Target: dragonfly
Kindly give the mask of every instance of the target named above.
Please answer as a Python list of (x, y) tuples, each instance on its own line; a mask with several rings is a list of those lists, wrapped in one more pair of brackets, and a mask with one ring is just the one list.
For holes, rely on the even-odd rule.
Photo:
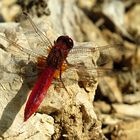
[(74, 41), (69, 36), (65, 35), (59, 36), (56, 41), (55, 40), (53, 45), (51, 42), (45, 34), (37, 27), (28, 14), (24, 12), (23, 14), (27, 19), (33, 28), (33, 29), (43, 43), (43, 45), (45, 45), (48, 51), (48, 55), (47, 56), (43, 55), (40, 55), (29, 50), (16, 43), (16, 42), (1, 35), (0, 34), (0, 38), (4, 39), (5, 40), (14, 46), (22, 51), (29, 53), (29, 54), (37, 57), (37, 61), (39, 66), (42, 70), (37, 81), (33, 87), (26, 104), (24, 112), (24, 121), (27, 121), (37, 110), (44, 98), (47, 94), (47, 92), (54, 79), (55, 78), (59, 78), (65, 90), (68, 92), (67, 88), (66, 88), (62, 78), (62, 73), (66, 68), (65, 64), (66, 65), (69, 67), (73, 67), (76, 69), (81, 69), (82, 72), (84, 70), (83, 65), (77, 63), (77, 65), (71, 64), (69, 63), (67, 59), (70, 53), (71, 54), (75, 54), (75, 55), (82, 50), (82, 52), (86, 53), (100, 51), (112, 47), (109, 45), (107, 45), (103, 47), (91, 47), (81, 48), (80, 46), (74, 48)]

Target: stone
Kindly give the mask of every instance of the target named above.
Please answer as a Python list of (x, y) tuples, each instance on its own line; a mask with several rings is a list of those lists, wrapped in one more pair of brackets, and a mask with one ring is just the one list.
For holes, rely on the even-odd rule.
[[(59, 139), (66, 138), (71, 139), (76, 138), (81, 140), (86, 139), (104, 139), (104, 136), (101, 130), (101, 124), (94, 111), (93, 102), (98, 81), (94, 78), (96, 62), (99, 56), (99, 52), (97, 51), (88, 53), (88, 55), (81, 55), (77, 53), (76, 56), (71, 53), (68, 58), (68, 62), (75, 64), (76, 60), (83, 63), (84, 67), (80, 73), (77, 69), (71, 68), (62, 73), (62, 77), (68, 92), (60, 85), (53, 83), (50, 87), (47, 95), (37, 111), (36, 115), (32, 116), (28, 121), (23, 123), (23, 115), (26, 101), (33, 85), (36, 81), (38, 77), (34, 76), (35, 61), (36, 63), (35, 57), (39, 54), (47, 55), (46, 47), (42, 41), (38, 39), (37, 34), (33, 33), (33, 29), (29, 24), (29, 27), (23, 29), (24, 20), (21, 24), (0, 24), (0, 30), (1, 34), (0, 39), (1, 44), (0, 51), (2, 59), (1, 58), (0, 68), (2, 76), (0, 80), (0, 97), (1, 111), (0, 129), (0, 134), (2, 138), (17, 139)], [(96, 48), (96, 43), (90, 42), (80, 43), (76, 41), (82, 41), (85, 35), (89, 38), (94, 37), (95, 41), (97, 36), (99, 40), (105, 41), (99, 31), (85, 16), (73, 3), (73, 1), (64, 1), (63, 5), (60, 1), (56, 1), (52, 0), (47, 2), (51, 12), (51, 16), (44, 16), (41, 18), (32, 18), (35, 23), (39, 28), (50, 40), (52, 43), (60, 35), (66, 34), (74, 39), (75, 48), (79, 46), (84, 49), (91, 47)], [(14, 47), (15, 45), (4, 40), (3, 35), (23, 47), (18, 48), (19, 46)], [(83, 86), (79, 87), (79, 78), (83, 82)], [(82, 20), (83, 20), (84, 26), (78, 27)], [(86, 70), (86, 66), (90, 66), (90, 70)], [(18, 73), (25, 72), (25, 76)], [(85, 30), (84, 27), (88, 25), (90, 26)], [(83, 73), (87, 79), (82, 78)], [(62, 13), (62, 5), (65, 12)], [(91, 29), (93, 33), (90, 37)], [(90, 81), (86, 80), (91, 77)], [(82, 34), (84, 29), (85, 34)], [(94, 59), (95, 64), (92, 63)], [(69, 12), (72, 15), (68, 15)], [(28, 75), (32, 74), (32, 76)]]

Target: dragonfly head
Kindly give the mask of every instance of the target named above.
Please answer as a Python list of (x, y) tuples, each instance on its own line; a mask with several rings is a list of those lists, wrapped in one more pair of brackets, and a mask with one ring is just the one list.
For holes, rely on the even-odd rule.
[(72, 39), (68, 36), (62, 36), (58, 37), (58, 38), (56, 42), (59, 43), (65, 44), (68, 48), (66, 49), (70, 49), (68, 50), (72, 49), (74, 44)]

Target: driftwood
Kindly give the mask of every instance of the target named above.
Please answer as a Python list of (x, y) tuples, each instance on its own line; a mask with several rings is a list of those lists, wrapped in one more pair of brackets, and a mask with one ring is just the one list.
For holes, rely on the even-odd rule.
[[(0, 22), (5, 21), (18, 21), (18, 23), (0, 23), (0, 110), (0, 133), (1, 139), (70, 139), (78, 139), (82, 140), (95, 139), (103, 139), (105, 134), (107, 139), (132, 140), (139, 139), (140, 135), (139, 123), (140, 81), (140, 49), (139, 45), (140, 27), (140, 19), (138, 18), (140, 13), (140, 4), (136, 1), (117, 1), (111, 0), (98, 2), (100, 1), (66, 0), (46, 0), (24, 1), (12, 1), (0, 0)], [(48, 49), (46, 50), (47, 43), (42, 42), (29, 22), (24, 19), (20, 12), (21, 9), (29, 14), (31, 18), (40, 30), (49, 38), (52, 43), (61, 35), (69, 35), (74, 41), (74, 47), (71, 51), (80, 46), (84, 51), (77, 51), (78, 53), (71, 52), (67, 58), (68, 62), (74, 64), (78, 63), (77, 67), (81, 68), (71, 67), (62, 73), (63, 81), (68, 91), (65, 90), (59, 80), (54, 80), (49, 89), (48, 94), (40, 106), (37, 112), (27, 122), (23, 123), (25, 105), (31, 90), (37, 79), (39, 71), (36, 67), (36, 58), (39, 54), (48, 55)], [(99, 45), (101, 52), (98, 51), (85, 53), (88, 49), (87, 48), (97, 49)], [(112, 53), (110, 50), (117, 43), (122, 50), (115, 49)], [(6, 41), (7, 38), (22, 46), (20, 48), (11, 42)], [(111, 57), (111, 59), (104, 60), (108, 57), (108, 53)], [(104, 69), (97, 67), (100, 63)], [(114, 73), (109, 69), (114, 67)], [(105, 76), (101, 76), (104, 73), (110, 74)], [(115, 44), (113, 45), (106, 45), (107, 44)], [(101, 125), (103, 126), (101, 130)]]
[[(23, 117), (25, 105), (27, 99), (28, 94), (31, 90), (36, 78), (35, 76), (30, 77), (27, 75), (33, 74), (34, 63), (30, 63), (30, 58), (28, 52), (31, 52), (27, 50), (35, 51), (35, 55), (39, 53), (44, 53), (40, 49), (36, 39), (32, 34), (32, 31), (29, 33), (31, 38), (23, 34), (23, 30), (20, 24), (11, 23), (0, 24), (0, 29), (1, 35), (5, 36), (10, 39), (11, 39), (25, 48), (25, 51), (21, 51), (12, 44), (4, 40), (0, 36), (0, 41), (1, 45), (0, 50), (0, 68), (1, 72), (0, 87), (0, 134), (1, 138), (8, 139), (46, 139), (77, 139), (81, 140), (96, 139), (100, 139), (100, 140), (104, 138), (103, 134), (101, 130), (101, 124), (96, 115), (94, 111), (93, 102), (97, 85), (96, 79), (89, 81), (83, 81), (85, 82), (83, 87), (80, 87), (78, 82), (81, 77), (82, 80), (82, 75), (81, 75), (72, 69), (69, 69), (63, 73), (64, 83), (69, 92), (67, 93), (64, 88), (58, 87), (54, 82), (49, 89), (48, 94), (40, 106), (37, 113), (33, 116), (26, 122), (23, 123)], [(93, 25), (79, 9), (75, 6), (74, 1), (63, 1), (63, 3), (59, 0), (49, 0), (48, 3), (48, 7), (50, 11), (50, 15), (39, 18), (35, 17), (31, 19), (38, 25), (40, 29), (46, 31), (48, 38), (53, 42), (60, 35), (65, 34), (71, 36), (74, 40), (83, 42), (85, 38), (98, 41), (96, 43), (104, 44), (105, 42), (97, 28)], [(91, 67), (95, 65), (99, 55), (98, 51), (97, 53), (89, 53), (86, 57), (78, 56), (73, 55), (73, 59), (68, 61), (75, 63), (76, 59), (81, 61), (85, 66), (88, 65)], [(80, 46), (84, 48), (89, 47), (97, 47), (94, 43), (89, 42), (85, 43), (75, 43), (75, 47)], [(25, 71), (27, 69), (25, 76), (18, 73), (24, 71)], [(91, 78), (93, 75), (84, 69)], [(69, 79), (75, 79), (75, 82), (71, 80)], [(92, 63), (94, 59), (94, 64)]]

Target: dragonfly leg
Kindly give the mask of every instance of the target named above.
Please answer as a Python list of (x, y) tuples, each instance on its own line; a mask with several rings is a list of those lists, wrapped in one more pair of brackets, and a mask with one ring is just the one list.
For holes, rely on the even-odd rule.
[(69, 66), (74, 66), (74, 65), (69, 63), (66, 58), (65, 61), (68, 67)]
[(68, 92), (67, 88), (66, 88), (62, 79), (62, 68), (60, 68), (60, 73), (59, 77), (61, 82), (63, 86), (66, 91), (67, 92)]
[(66, 58), (65, 60), (66, 64), (69, 66), (73, 66), (73, 64), (70, 64), (67, 60)]
[(66, 58), (65, 60), (66, 64), (69, 65), (70, 65), (70, 64)]

